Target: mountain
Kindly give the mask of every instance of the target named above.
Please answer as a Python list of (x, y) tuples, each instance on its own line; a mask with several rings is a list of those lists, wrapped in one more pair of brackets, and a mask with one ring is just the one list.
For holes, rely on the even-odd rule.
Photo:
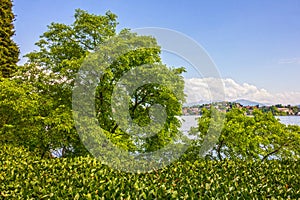
[[(241, 104), (243, 106), (254, 106), (259, 105), (260, 107), (263, 106), (267, 106), (267, 104), (265, 104), (257, 102), (244, 99), (238, 99), (240, 100), (230, 101), (232, 102)], [(200, 105), (209, 104), (213, 102), (209, 101), (200, 100), (200, 101), (189, 103), (184, 104), (183, 106), (187, 106)], [(219, 102), (224, 102), (222, 101), (216, 101)]]
[(259, 105), (261, 107), (262, 106), (266, 106), (266, 104), (261, 103), (248, 100), (244, 99), (240, 99), (233, 102), (238, 103), (244, 106), (254, 106)]
[(187, 106), (200, 105), (209, 104), (212, 102), (210, 101), (202, 101), (201, 99), (201, 101), (189, 103), (186, 103), (182, 106)]

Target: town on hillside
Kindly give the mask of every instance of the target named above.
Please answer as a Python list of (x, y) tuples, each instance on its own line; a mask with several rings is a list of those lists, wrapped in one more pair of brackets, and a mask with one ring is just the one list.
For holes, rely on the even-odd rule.
[(246, 109), (246, 111), (247, 115), (251, 115), (254, 109), (258, 109), (262, 111), (263, 112), (270, 112), (275, 116), (300, 116), (300, 107), (298, 106), (284, 105), (280, 104), (268, 106), (264, 105), (263, 106), (258, 104), (256, 105), (243, 105), (237, 102), (218, 102), (216, 103), (202, 104), (187, 106), (183, 106), (182, 111), (182, 112), (184, 116), (193, 115), (202, 115), (202, 109), (205, 108), (209, 109), (213, 104), (218, 110), (223, 112), (227, 112), (233, 108), (242, 108)]

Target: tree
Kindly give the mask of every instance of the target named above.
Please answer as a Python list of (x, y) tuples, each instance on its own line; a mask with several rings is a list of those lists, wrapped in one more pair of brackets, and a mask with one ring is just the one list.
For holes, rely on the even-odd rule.
[(12, 11), (12, 1), (10, 0), (3, 0), (1, 1), (0, 10), (0, 77), (5, 77), (3, 78), (11, 77), (16, 68), (16, 63), (18, 62), (19, 50), (19, 49), (15, 43), (12, 39), (12, 37), (14, 34), (14, 27), (13, 23), (14, 19), (14, 15)]
[[(131, 145), (127, 143), (129, 150), (134, 151), (148, 152), (156, 150), (164, 146), (168, 143), (173, 141), (179, 133), (178, 129), (180, 125), (179, 122), (175, 116), (181, 114), (181, 104), (184, 100), (183, 87), (184, 86), (183, 79), (180, 75), (185, 69), (172, 69), (162, 64), (159, 56), (160, 50), (154, 38), (143, 36), (138, 36), (129, 32), (128, 30), (123, 30), (109, 45), (106, 49), (110, 47), (113, 52), (117, 48), (126, 46), (130, 49), (134, 49), (120, 56), (106, 69), (104, 74), (100, 79), (100, 83), (97, 88), (96, 97), (96, 103), (97, 117), (101, 126), (107, 131), (108, 137), (114, 140), (117, 138), (116, 144), (124, 145), (124, 141), (130, 141)], [(116, 86), (125, 74), (135, 70), (139, 66), (143, 66), (140, 72), (145, 77), (155, 77), (156, 80), (161, 80), (164, 84), (169, 86), (169, 88), (156, 83), (146, 84), (138, 88), (130, 95), (128, 103), (129, 105), (127, 109), (130, 115), (122, 122), (118, 123), (114, 119), (114, 115), (111, 108), (112, 95)], [(147, 126), (151, 121), (149, 112), (151, 107), (156, 104), (162, 105), (162, 109), (166, 109), (167, 114), (166, 123), (159, 133), (143, 139), (131, 137), (120, 125), (125, 121), (129, 121), (132, 119), (134, 123), (142, 127)], [(137, 83), (144, 78), (136, 74), (132, 74), (134, 81), (128, 80), (121, 84), (129, 87), (134, 88)], [(126, 111), (120, 113), (120, 109), (115, 109), (119, 116), (124, 115)], [(149, 127), (149, 132), (155, 132), (155, 127)], [(127, 101), (124, 99), (117, 99), (118, 102)], [(151, 48), (144, 48), (144, 46), (149, 46), (150, 43)], [(114, 47), (110, 44), (112, 43), (117, 47)], [(150, 72), (147, 68), (151, 68)], [(135, 134), (142, 134), (141, 132)]]
[(31, 146), (46, 154), (58, 149), (62, 157), (87, 154), (86, 150), (81, 142), (74, 125), (71, 106), (72, 88), (76, 74), (82, 62), (88, 53), (92, 51), (107, 38), (115, 34), (115, 30), (117, 23), (115, 14), (108, 12), (103, 16), (90, 14), (82, 10), (78, 9), (75, 13), (75, 22), (69, 25), (54, 23), (48, 26), (49, 30), (44, 33), (36, 44), (40, 49), (25, 55), (29, 60), (24, 66), (20, 67), (17, 76), (20, 81), (29, 84), (34, 87), (34, 92), (39, 95), (40, 103), (37, 108), (40, 121), (35, 125), (40, 128), (33, 134), (28, 135), (28, 138), (32, 138), (36, 143), (45, 145)]
[[(23, 146), (34, 152), (38, 156), (43, 157), (47, 157), (51, 156), (52, 151), (60, 148), (67, 149), (72, 144), (78, 142), (78, 136), (74, 133), (73, 126), (73, 122), (71, 117), (71, 113), (64, 110), (64, 105), (58, 105), (60, 101), (51, 97), (51, 95), (43, 95), (41, 91), (36, 85), (32, 85), (33, 82), (27, 82), (20, 78), (16, 77), (12, 80), (4, 79), (0, 82), (1, 91), (0, 98), (0, 141), (6, 143), (12, 144), (16, 146)], [(66, 156), (67, 152), (62, 152), (62, 155)], [(39, 84), (44, 85), (41, 81)]]
[[(80, 68), (88, 56), (92, 57), (97, 50), (103, 46), (108, 48), (111, 53), (115, 52), (120, 48), (128, 48), (130, 51), (119, 57), (113, 62), (109, 66), (102, 77), (99, 85), (96, 90), (96, 100), (97, 116), (100, 126), (105, 129), (107, 136), (118, 146), (130, 151), (135, 151), (139, 148), (142, 151), (147, 151), (154, 150), (169, 142), (172, 142), (171, 136), (178, 132), (179, 122), (174, 115), (181, 113), (181, 104), (184, 100), (183, 89), (183, 80), (180, 75), (183, 69), (170, 69), (161, 63), (159, 54), (160, 50), (154, 38), (143, 36), (138, 36), (125, 29), (118, 34), (115, 31), (117, 23), (115, 14), (108, 12), (103, 16), (90, 14), (80, 9), (75, 11), (75, 20), (73, 24), (69, 25), (57, 23), (52, 23), (36, 44), (40, 49), (28, 54), (28, 62), (20, 71), (19, 78), (34, 86), (37, 92), (45, 102), (41, 104), (40, 109), (44, 120), (42, 125), (46, 131), (45, 135), (53, 134), (52, 138), (57, 138), (55, 144), (59, 143), (61, 148), (66, 152), (73, 155), (81, 155), (81, 153), (86, 153), (76, 131), (72, 114), (72, 91), (74, 87), (75, 78)], [(132, 96), (132, 103), (130, 107), (131, 118), (141, 125), (149, 123), (149, 110), (151, 105), (160, 103), (167, 107), (168, 115), (168, 119), (163, 131), (155, 137), (149, 138), (138, 145), (132, 138), (118, 127), (115, 121), (110, 118), (112, 114), (109, 103), (111, 101), (113, 89), (124, 73), (128, 72), (138, 66), (144, 64), (152, 64), (152, 67), (158, 67), (172, 74), (176, 78), (174, 86), (178, 86), (178, 90), (183, 90), (177, 99), (167, 88), (161, 87), (151, 84), (137, 90)], [(53, 147), (58, 148), (59, 146), (51, 144), (51, 141), (48, 146), (50, 151)], [(107, 39), (112, 39), (110, 46), (105, 46)], [(148, 45), (153, 48), (143, 48)], [(90, 73), (96, 70), (97, 66)], [(110, 57), (105, 57), (107, 61)], [(118, 41), (113, 39), (117, 37)]]
[[(253, 116), (247, 116), (245, 109), (235, 108), (226, 113), (226, 120), (220, 136), (215, 146), (208, 152), (208, 156), (212, 159), (222, 160), (226, 159), (258, 160), (275, 159), (288, 159), (286, 158), (296, 159), (300, 159), (299, 149), (300, 135), (298, 126), (286, 126), (282, 124), (273, 116), (271, 112), (267, 113), (263, 113), (257, 109), (253, 111)], [(202, 139), (206, 134), (211, 122), (211, 110), (204, 109), (202, 117), (199, 120), (199, 124), (198, 131), (200, 131), (199, 139), (196, 142), (195, 146), (202, 146)]]

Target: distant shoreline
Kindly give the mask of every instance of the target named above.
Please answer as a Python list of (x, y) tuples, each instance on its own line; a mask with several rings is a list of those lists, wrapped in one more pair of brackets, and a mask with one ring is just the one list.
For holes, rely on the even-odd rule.
[(218, 102), (206, 104), (197, 104), (188, 106), (184, 106), (182, 107), (182, 111), (183, 115), (187, 116), (188, 115), (200, 115), (202, 114), (202, 110), (203, 108), (210, 109), (211, 106), (213, 106), (218, 110), (222, 112), (227, 112), (234, 108), (237, 108), (244, 109), (247, 115), (251, 115), (254, 110), (257, 109), (264, 113), (270, 112), (275, 116), (300, 116), (300, 106), (282, 105), (283, 104), (272, 105), (268, 106), (259, 104), (255, 105), (250, 105), (244, 104), (237, 102), (229, 102), (223, 101), (225, 102)]
[[(300, 115), (273, 115), (276, 117), (300, 117)], [(180, 115), (183, 116), (197, 116), (201, 117), (203, 115)], [(252, 115), (245, 115), (248, 116), (254, 116)]]

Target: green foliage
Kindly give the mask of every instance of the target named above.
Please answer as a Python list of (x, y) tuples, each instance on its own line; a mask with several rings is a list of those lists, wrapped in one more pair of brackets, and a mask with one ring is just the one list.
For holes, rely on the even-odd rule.
[[(1, 93), (0, 94), (0, 132), (1, 142), (7, 142), (11, 143), (24, 142), (24, 143), (30, 140), (26, 135), (30, 133), (34, 128), (35, 124), (32, 119), (37, 113), (36, 108), (38, 104), (38, 95), (34, 94), (31, 85), (21, 84), (14, 80), (2, 79), (0, 82)], [(15, 130), (16, 131), (21, 134), (14, 134)]]
[(12, 37), (14, 34), (14, 27), (13, 23), (14, 19), (14, 15), (12, 11), (12, 0), (1, 0), (0, 9), (0, 77), (2, 77), (6, 78), (11, 77), (16, 68), (16, 63), (18, 62), (19, 50), (19, 49), (15, 43), (12, 39)]
[(93, 51), (108, 38), (116, 34), (115, 31), (117, 23), (117, 16), (109, 11), (104, 15), (98, 15), (90, 14), (78, 8), (74, 13), (75, 21), (70, 25), (58, 23), (52, 23), (48, 26), (48, 30), (42, 35), (40, 40), (36, 44), (39, 50), (28, 54), (25, 56), (29, 59), (29, 63), (34, 64), (48, 70), (53, 73), (56, 73), (59, 77), (55, 78), (65, 79), (65, 83), (70, 84), (76, 75), (76, 73), (81, 65), (83, 60), (89, 52)]
[[(107, 12), (105, 16), (89, 14), (81, 10), (76, 10), (75, 17), (75, 22), (70, 26), (62, 24), (53, 23), (49, 26), (49, 30), (42, 35), (40, 41), (36, 43), (40, 50), (28, 54), (29, 61), (24, 66), (20, 66), (13, 79), (0, 82), (1, 84), (1, 105), (0, 110), (1, 114), (0, 131), (1, 142), (8, 142), (28, 147), (32, 151), (43, 157), (49, 156), (53, 150), (61, 149), (61, 156), (65, 157), (70, 156), (88, 154), (81, 142), (74, 126), (71, 107), (71, 98), (72, 80), (75, 76), (77, 71), (88, 52), (108, 37), (114, 34), (117, 22), (114, 14)], [(0, 5), (4, 8), (11, 4), (5, 3)]]
[[(282, 124), (270, 113), (263, 113), (258, 110), (254, 110), (252, 116), (248, 116), (245, 114), (247, 110), (235, 108), (226, 113), (226, 120), (220, 136), (216, 145), (208, 153), (210, 158), (221, 160), (225, 158), (233, 159), (252, 160), (281, 159), (286, 159), (299, 160), (300, 156), (299, 146), (300, 142), (300, 126), (286, 126)], [(202, 117), (199, 120), (199, 125), (198, 130), (200, 134), (195, 146), (202, 145), (203, 140), (202, 139), (207, 133), (209, 127), (213, 124), (211, 120), (211, 110), (204, 109)]]
[[(42, 156), (49, 155), (51, 151), (61, 149), (60, 156), (64, 157), (71, 156), (86, 155), (87, 151), (81, 142), (75, 128), (72, 115), (71, 102), (73, 81), (82, 62), (88, 53), (93, 50), (106, 39), (115, 34), (115, 30), (117, 23), (115, 14), (108, 12), (103, 16), (90, 14), (82, 10), (78, 9), (75, 13), (75, 20), (73, 24), (68, 25), (57, 23), (52, 23), (36, 44), (40, 50), (25, 55), (30, 61), (20, 68), (15, 79), (32, 86), (32, 93), (36, 94), (38, 99), (35, 108), (36, 112), (28, 115), (28, 117), (34, 124), (33, 128), (26, 124), (21, 125), (30, 130), (30, 134), (26, 134), (23, 140), (29, 141), (25, 145)], [(20, 130), (14, 130), (14, 135), (18, 135), (23, 134)]]
[[(71, 156), (86, 155), (87, 152), (81, 141), (75, 128), (72, 112), (72, 94), (75, 78), (79, 69), (87, 57), (92, 56), (100, 47), (107, 48), (109, 52), (113, 53), (123, 48), (128, 48), (130, 51), (115, 60), (104, 73), (103, 77), (96, 77), (101, 80), (96, 90), (96, 113), (99, 123), (106, 131), (108, 138), (116, 145), (130, 151), (151, 151), (159, 148), (172, 141), (172, 137), (179, 133), (178, 128), (180, 124), (174, 115), (179, 115), (181, 111), (181, 104), (184, 100), (183, 89), (183, 80), (180, 74), (184, 69), (170, 69), (160, 62), (160, 49), (154, 38), (146, 36), (138, 36), (125, 29), (118, 34), (115, 30), (117, 25), (117, 16), (109, 11), (104, 15), (96, 15), (77, 9), (74, 16), (75, 20), (71, 25), (52, 23), (37, 43), (38, 50), (27, 54), (28, 62), (20, 68), (15, 78), (16, 81), (23, 82), (32, 87), (26, 94), (32, 90), (38, 100), (33, 113), (27, 117), (35, 124), (34, 128), (23, 123), (23, 126), (32, 132), (26, 135), (31, 142), (24, 144), (43, 153), (40, 155), (48, 154), (51, 150), (62, 149), (62, 157)], [(182, 91), (178, 100), (167, 88), (148, 85), (132, 94), (132, 103), (129, 105), (132, 119), (138, 124), (145, 125), (149, 122), (149, 108), (154, 104), (161, 104), (167, 109), (168, 119), (163, 131), (155, 137), (150, 138), (139, 143), (140, 145), (127, 134), (118, 127), (115, 121), (111, 119), (112, 113), (110, 106), (112, 93), (116, 83), (125, 73), (143, 64), (151, 64), (155, 67), (161, 68), (174, 76), (174, 86)], [(106, 46), (107, 39), (119, 38), (118, 39)], [(21, 135), (20, 131), (15, 129), (14, 135)], [(167, 77), (165, 72), (164, 77), (160, 75), (162, 81)], [(95, 71), (97, 66), (90, 71)], [(155, 73), (160, 74), (158, 69)]]
[(41, 157), (48, 157), (51, 155), (51, 151), (60, 148), (69, 147), (71, 142), (76, 142), (79, 140), (77, 135), (73, 130), (73, 123), (70, 112), (66, 112), (63, 106), (56, 106), (56, 109), (52, 109), (57, 101), (57, 99), (55, 99), (49, 95), (42, 95), (37, 92), (37, 88), (16, 78), (11, 80), (3, 79), (0, 83), (1, 90), (0, 97), (0, 138), (1, 144), (8, 143), (18, 146), (23, 146), (27, 147)]
[(110, 169), (96, 160), (88, 157), (84, 157), (57, 159), (40, 159), (31, 155), (24, 149), (18, 149), (7, 146), (2, 146), (0, 152), (0, 198), (9, 199), (235, 199), (239, 198), (244, 199), (296, 199), (300, 198), (300, 179), (299, 162), (282, 161), (250, 162), (233, 161), (227, 160), (222, 161), (192, 162), (176, 162), (166, 168), (142, 174), (138, 174), (126, 173)]
[[(103, 73), (104, 75), (100, 77), (100, 82), (96, 90), (96, 108), (97, 116), (100, 126), (107, 131), (109, 138), (117, 145), (122, 146), (126, 145), (125, 149), (133, 151), (154, 151), (164, 146), (179, 134), (178, 130), (180, 125), (175, 116), (181, 114), (181, 105), (184, 100), (184, 95), (183, 91), (184, 87), (183, 77), (179, 75), (183, 69), (175, 69), (169, 68), (161, 63), (160, 56), (160, 50), (154, 38), (143, 36), (138, 36), (126, 30), (122, 30), (117, 37), (112, 39), (108, 46), (102, 48), (109, 48), (112, 52), (122, 48), (128, 49), (129, 51), (117, 58)], [(151, 106), (158, 104), (166, 109), (167, 117), (164, 128), (157, 135), (144, 139), (134, 140), (129, 134), (122, 130), (114, 119), (112, 108), (112, 94), (123, 75), (133, 71), (140, 66), (138, 74), (142, 74), (147, 77), (154, 77), (168, 86), (153, 83), (144, 85), (136, 89), (130, 96), (129, 104), (127, 110), (130, 114), (132, 121), (142, 127), (148, 125), (151, 121), (149, 115)], [(135, 80), (127, 80), (121, 84), (129, 88), (134, 88), (138, 81), (142, 81), (143, 77), (131, 74)], [(127, 102), (120, 97), (115, 101), (122, 102)], [(117, 109), (115, 112), (121, 112), (117, 115), (124, 115), (126, 114)], [(177, 90), (177, 95), (172, 93)], [(174, 90), (170, 90), (170, 84)], [(129, 121), (128, 118), (123, 121)], [(136, 145), (132, 145), (134, 141)]]

